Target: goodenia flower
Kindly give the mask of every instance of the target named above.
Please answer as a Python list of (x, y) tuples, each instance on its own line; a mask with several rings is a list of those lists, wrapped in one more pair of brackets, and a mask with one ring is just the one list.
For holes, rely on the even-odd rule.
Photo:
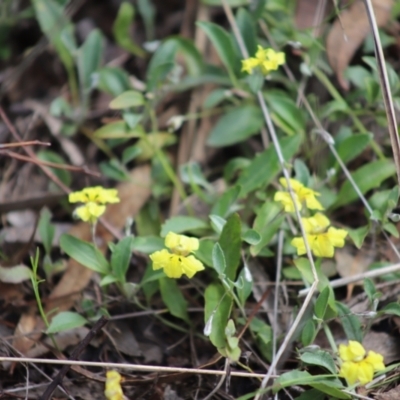
[[(290, 179), (290, 184), (293, 190), (293, 195), (296, 202), (297, 207), (300, 212), (304, 204), (308, 209), (323, 210), (324, 208), (315, 197), (321, 195), (313, 190), (306, 187), (300, 182), (294, 179)], [(274, 197), (274, 201), (281, 202), (284, 208), (285, 212), (294, 212), (295, 210), (294, 204), (289, 192), (285, 191), (277, 191)], [(285, 178), (280, 178), (279, 182), (285, 189), (289, 189)]]
[[(306, 233), (307, 240), (314, 255), (318, 257), (333, 257), (334, 253), (334, 248), (336, 247), (340, 248), (344, 246), (344, 240), (348, 233), (346, 230), (329, 227), (330, 223), (329, 219), (321, 213), (317, 213), (312, 217), (306, 218), (302, 218), (302, 222)], [(298, 256), (306, 253), (306, 246), (303, 237), (297, 237), (291, 240), (292, 246), (296, 247)]]
[(121, 375), (116, 371), (112, 370), (108, 371), (107, 370), (106, 377), (105, 389), (104, 393), (107, 400), (123, 400), (124, 398), (123, 392), (120, 383), (122, 379)]
[(149, 256), (153, 263), (153, 270), (163, 269), (166, 275), (171, 278), (180, 278), (183, 274), (190, 278), (192, 278), (196, 273), (204, 269), (203, 264), (192, 255), (188, 255), (199, 249), (199, 243), (198, 239), (176, 234), (170, 231), (165, 238), (165, 245), (170, 251), (164, 249), (153, 253)]
[(111, 203), (118, 203), (120, 200), (118, 196), (118, 191), (115, 189), (106, 189), (100, 186), (89, 187), (77, 192), (73, 192), (69, 194), (69, 203), (75, 203), (80, 202), (85, 204), (78, 207), (73, 213), (86, 222), (95, 223), (100, 216), (105, 212), (106, 204)]
[(277, 70), (279, 66), (285, 63), (285, 54), (282, 52), (277, 52), (270, 48), (265, 49), (261, 46), (259, 44), (255, 57), (252, 57), (242, 60), (242, 70), (250, 74), (252, 73), (255, 68), (260, 67), (262, 74), (266, 75), (273, 70)]
[(352, 385), (359, 381), (363, 385), (364, 385), (372, 381), (375, 372), (384, 370), (385, 368), (382, 355), (373, 351), (369, 351), (367, 355), (365, 349), (359, 342), (350, 340), (348, 346), (341, 344), (339, 347), (339, 356), (342, 362), (339, 374), (341, 377), (345, 378), (349, 385)]

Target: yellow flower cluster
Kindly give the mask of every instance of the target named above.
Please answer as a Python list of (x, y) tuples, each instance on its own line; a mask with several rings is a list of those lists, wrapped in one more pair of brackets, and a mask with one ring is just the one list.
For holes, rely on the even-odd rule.
[(73, 192), (69, 194), (69, 203), (75, 203), (80, 202), (85, 204), (78, 207), (73, 213), (86, 222), (95, 223), (100, 216), (105, 212), (106, 204), (111, 203), (118, 203), (120, 200), (118, 196), (118, 191), (115, 189), (106, 189), (100, 186), (89, 187), (77, 192)]
[(367, 355), (365, 349), (359, 342), (350, 340), (347, 346), (343, 344), (339, 346), (339, 356), (342, 362), (339, 374), (341, 377), (345, 378), (348, 384), (352, 385), (359, 381), (362, 386), (372, 381), (375, 372), (384, 370), (385, 368), (382, 355), (373, 351), (369, 351)]
[[(335, 247), (339, 248), (344, 246), (344, 240), (348, 233), (346, 230), (330, 227), (330, 220), (324, 214), (317, 212), (314, 216), (306, 218), (302, 218), (302, 222), (306, 233), (306, 237), (313, 254), (318, 257), (333, 257)], [(323, 210), (324, 208), (316, 198), (320, 194), (306, 187), (298, 181), (294, 179), (290, 179), (290, 184), (293, 191), (293, 196), (298, 209), (301, 210), (304, 206), (309, 209), (314, 210)], [(295, 207), (293, 201), (288, 191), (277, 191), (273, 200), (280, 202), (286, 212), (295, 212)], [(303, 237), (296, 237), (290, 242), (297, 250), (298, 255), (306, 254), (306, 249), (305, 242)], [(285, 189), (289, 189), (285, 178), (281, 178), (280, 183)]]
[(262, 74), (266, 75), (273, 70), (277, 70), (279, 66), (285, 63), (285, 54), (282, 52), (277, 52), (270, 48), (265, 49), (259, 45), (255, 56), (242, 60), (242, 70), (250, 74), (252, 73), (255, 68), (260, 67)]
[[(305, 204), (308, 209), (323, 210), (323, 207), (315, 197), (320, 195), (320, 194), (306, 187), (301, 183), (294, 179), (290, 179), (290, 184), (293, 190), (293, 196), (296, 202), (298, 210), (301, 210), (304, 204)], [(284, 207), (285, 212), (294, 212), (295, 208), (291, 197), (289, 191), (277, 191), (274, 197), (274, 201), (279, 201)], [(286, 189), (288, 189), (287, 182), (285, 178), (280, 178), (279, 182)]]
[(120, 385), (122, 378), (121, 376), (117, 371), (111, 370), (106, 372), (106, 378), (105, 389), (104, 393), (107, 400), (123, 400), (124, 398), (123, 392), (122, 390), (121, 383)]
[(199, 249), (199, 243), (198, 239), (176, 234), (170, 231), (165, 238), (165, 245), (170, 251), (165, 249), (157, 251), (150, 255), (150, 259), (153, 261), (153, 270), (163, 269), (166, 275), (171, 278), (180, 278), (184, 273), (188, 278), (192, 278), (196, 273), (205, 269), (202, 263), (192, 255), (188, 255)]
[[(329, 219), (321, 213), (317, 213), (312, 217), (306, 218), (302, 218), (302, 222), (305, 230), (307, 239), (313, 254), (317, 257), (333, 257), (334, 253), (334, 248), (336, 247), (340, 248), (344, 246), (344, 240), (348, 233), (346, 230), (329, 227), (330, 223)], [(297, 250), (297, 254), (300, 255), (306, 254), (306, 247), (303, 237), (297, 237), (292, 239), (291, 243)]]

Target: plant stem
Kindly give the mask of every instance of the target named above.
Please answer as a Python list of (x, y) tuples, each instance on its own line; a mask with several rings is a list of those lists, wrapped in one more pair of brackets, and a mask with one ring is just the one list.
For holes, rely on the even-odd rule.
[[(37, 272), (39, 260), (39, 251), (38, 247), (36, 251), (35, 258), (31, 257), (32, 270), (33, 272), (31, 276), (31, 280), (39, 312), (44, 323), (47, 329), (48, 329), (50, 325), (45, 312), (43, 306), (40, 296), (39, 288), (39, 284), (45, 280), (38, 280)], [(58, 346), (52, 334), (48, 334), (52, 342), (55, 349), (59, 350)]]

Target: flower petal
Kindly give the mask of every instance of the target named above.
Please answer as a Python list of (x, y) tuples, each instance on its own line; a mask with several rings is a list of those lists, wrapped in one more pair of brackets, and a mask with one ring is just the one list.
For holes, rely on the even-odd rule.
[(360, 362), (359, 361), (358, 372), (358, 379), (361, 384), (364, 385), (372, 381), (373, 380), (374, 370), (372, 365), (364, 360)]
[(174, 253), (180, 255), (186, 255), (199, 249), (199, 241), (197, 238), (193, 238), (183, 235), (178, 235), (173, 232), (169, 232), (166, 236), (165, 241), (165, 246), (169, 248)]
[(370, 363), (373, 367), (374, 371), (380, 371), (385, 369), (384, 360), (383, 356), (380, 354), (373, 351), (369, 351), (367, 356), (365, 359), (366, 362)]
[(306, 249), (304, 239), (301, 237), (297, 237), (292, 239), (291, 244), (293, 246), (297, 249), (297, 255), (301, 255), (306, 254)]
[(93, 202), (88, 202), (88, 203), (79, 207), (75, 209), (74, 214), (84, 221), (93, 223), (105, 212), (106, 206), (103, 205), (99, 205)]
[[(275, 193), (274, 197), (274, 201), (279, 202), (281, 202), (285, 212), (294, 212), (295, 210), (294, 204), (290, 195), (288, 192), (279, 191)], [(302, 205), (298, 199), (298, 198), (295, 192), (294, 197), (296, 201), (297, 206), (300, 212)]]
[(329, 238), (329, 239), (333, 246), (338, 247), (343, 247), (345, 242), (344, 241), (345, 237), (349, 234), (346, 230), (341, 229), (337, 229), (331, 226), (326, 234)]
[(349, 385), (352, 385), (357, 382), (359, 371), (358, 364), (354, 362), (350, 361), (345, 361), (342, 365), (340, 369), (339, 374), (341, 377), (344, 377)]
[(339, 349), (339, 354), (340, 358), (344, 361), (361, 361), (365, 356), (366, 352), (362, 344), (356, 341), (350, 340), (347, 345), (340, 344)]
[(182, 270), (184, 274), (188, 276), (188, 278), (192, 278), (196, 273), (205, 269), (203, 264), (197, 259), (193, 256), (191, 255), (187, 257), (182, 257)]

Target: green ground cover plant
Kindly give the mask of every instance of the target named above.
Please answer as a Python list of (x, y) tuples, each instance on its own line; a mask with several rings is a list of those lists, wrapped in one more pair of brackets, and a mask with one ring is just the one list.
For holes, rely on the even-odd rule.
[[(54, 355), (65, 351), (57, 338), (69, 331), (91, 327), (104, 316), (114, 323), (124, 317), (123, 309), (150, 317), (163, 333), (163, 348), (177, 347), (182, 353), (201, 354), (202, 362), (186, 361), (184, 372), (166, 356), (151, 364), (119, 349), (111, 331), (103, 330), (114, 347), (111, 356), (103, 349), (96, 354), (102, 368), (101, 395), (109, 400), (150, 397), (128, 383), (147, 379), (133, 371), (162, 373), (173, 372), (198, 376), (218, 370), (219, 379), (173, 383), (176, 398), (335, 399), (376, 398), (397, 388), (398, 358), (367, 338), (373, 332), (393, 330), (386, 338), (399, 336), (392, 326), (400, 315), (397, 291), (386, 297), (384, 288), (399, 277), (398, 214), (400, 171), (400, 149), (397, 128), (400, 83), (390, 51), (396, 38), (394, 32), (377, 29), (377, 5), (366, 1), (362, 9), (372, 33), (343, 71), (334, 66), (329, 40), (312, 29), (299, 29), (293, 20), (300, 15), (302, 2), (219, 0), (195, 2), (201, 10), (214, 10), (216, 18), (197, 19), (193, 28), (209, 44), (209, 50), (194, 38), (171, 33), (163, 37), (156, 36), (158, 1), (120, 1), (107, 33), (96, 26), (83, 38), (79, 36), (79, 24), (70, 12), (73, 2), (58, 0), (33, 0), (14, 14), (12, 1), (0, 6), (0, 29), (9, 35), (20, 19), (35, 21), (64, 74), (63, 92), (47, 99), (46, 121), (57, 121), (56, 147), (37, 152), (37, 164), (51, 171), (49, 182), (69, 195), (57, 200), (62, 216), (77, 227), (56, 237), (57, 217), (47, 208), (42, 208), (35, 225), (39, 238), (29, 242), (30, 267), (13, 266), (0, 275), (0, 282), (11, 284), (25, 283), (39, 319), (37, 343), (49, 336)], [(49, 307), (71, 268), (88, 278), (79, 299)], [(88, 160), (74, 169), (67, 166), (66, 155), (70, 144), (87, 150)], [(353, 2), (334, 6), (318, 23), (323, 26), (352, 11)], [(112, 43), (125, 58), (136, 63), (133, 68), (103, 62)], [(387, 250), (388, 257), (364, 256), (379, 240)], [(146, 186), (147, 194), (134, 213), (129, 210), (141, 186)], [(93, 105), (98, 97), (107, 100), (94, 124)], [(0, 39), (0, 58), (8, 60), (11, 44)], [(148, 170), (148, 184), (142, 184), (131, 172)], [(400, 8), (392, 3), (387, 20), (396, 21)], [(191, 92), (190, 106), (170, 106)], [(363, 311), (356, 311), (350, 300), (358, 296), (363, 299)], [(141, 38), (132, 37), (131, 27), (140, 22)], [(14, 355), (26, 357), (33, 343)], [(68, 257), (74, 265), (63, 269), (63, 260)], [(12, 124), (0, 113), (8, 130)]]

